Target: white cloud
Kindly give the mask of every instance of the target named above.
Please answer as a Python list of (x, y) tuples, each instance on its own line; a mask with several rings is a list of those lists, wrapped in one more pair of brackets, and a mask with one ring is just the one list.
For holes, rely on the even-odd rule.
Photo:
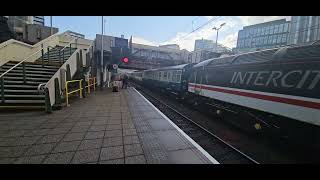
[[(219, 38), (218, 43), (219, 43), (230, 48), (232, 48), (236, 46), (238, 31), (244, 26), (271, 21), (274, 20), (286, 18), (287, 20), (291, 20), (291, 16), (222, 16), (213, 21), (197, 31), (190, 34), (188, 30), (181, 32), (177, 32), (175, 36), (168, 40), (158, 43), (149, 41), (145, 39), (138, 37), (133, 37), (133, 42), (138, 43), (157, 46), (157, 45), (174, 44), (178, 44), (181, 49), (186, 49), (189, 51), (193, 51), (194, 47), (195, 40), (203, 38), (204, 39), (208, 39), (215, 40), (216, 36), (216, 31), (212, 30), (212, 27), (218, 26), (223, 23), (227, 23), (220, 32), (219, 30)], [(207, 21), (218, 16), (203, 16)], [(198, 27), (201, 25), (199, 23)]]
[(133, 36), (132, 39), (132, 41), (133, 43), (142, 44), (154, 46), (158, 46), (158, 43), (150, 41), (140, 37)]
[(219, 43), (223, 44), (223, 45), (228, 47), (231, 48), (236, 46), (238, 33), (236, 32), (237, 33), (227, 35), (222, 41), (219, 41)]
[(213, 35), (213, 31), (211, 26), (208, 26), (193, 33), (189, 34), (189, 32), (178, 32), (175, 37), (172, 38), (160, 44), (177, 44), (179, 45), (181, 49), (187, 49), (188, 51), (192, 51), (194, 48), (194, 44), (196, 39), (202, 39), (200, 38), (207, 39), (212, 39)]
[(284, 19), (284, 18), (288, 20), (291, 20), (291, 16), (239, 16), (239, 17), (241, 21), (244, 26), (251, 25), (259, 23), (262, 23), (275, 20)]

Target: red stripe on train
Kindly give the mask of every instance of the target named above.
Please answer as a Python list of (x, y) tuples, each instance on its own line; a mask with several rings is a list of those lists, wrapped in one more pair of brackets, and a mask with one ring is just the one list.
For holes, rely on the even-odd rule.
[(307, 108), (320, 109), (320, 103), (307, 101), (302, 100), (279, 97), (267, 95), (258, 94), (254, 93), (244, 92), (233, 90), (219, 88), (209, 87), (201, 85), (195, 85), (189, 84), (189, 86), (195, 88), (199, 88), (208, 90), (213, 91), (227, 93), (236, 95), (249, 97), (259, 99), (266, 100), (270, 101), (283, 103), (300, 106), (307, 107)]

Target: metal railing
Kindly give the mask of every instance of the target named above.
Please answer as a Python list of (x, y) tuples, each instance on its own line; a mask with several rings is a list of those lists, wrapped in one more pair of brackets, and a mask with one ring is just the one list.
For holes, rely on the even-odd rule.
[(26, 76), (25, 61), (27, 61), (27, 60), (35, 55), (41, 51), (43, 51), (43, 48), (41, 48), (41, 49), (30, 55), (26, 58), (21, 61), (6, 71), (0, 75), (1, 89), (1, 96), (2, 102), (3, 104), (5, 100), (4, 97), (4, 76), (12, 70), (18, 66), (22, 64), (23, 80), (24, 83), (26, 83)]
[[(93, 89), (95, 92), (97, 82), (96, 81), (96, 77), (91, 77), (93, 78), (89, 78), (87, 82), (89, 84), (83, 88), (82, 85), (83, 79), (78, 80), (74, 80), (66, 81), (65, 86), (66, 102), (66, 106), (70, 106), (69, 101), (69, 95), (74, 93), (79, 92), (80, 96), (80, 98), (83, 98), (83, 90), (84, 88), (88, 88), (88, 92), (90, 95), (90, 89), (93, 85)], [(76, 83), (78, 82), (79, 84), (79, 88), (74, 90), (70, 92), (69, 91), (68, 84), (71, 83)], [(90, 80), (93, 80), (93, 83), (90, 83)]]
[[(89, 78), (87, 82), (88, 84), (88, 85), (84, 87), (88, 88), (88, 93), (90, 93), (90, 88), (92, 85), (95, 92), (97, 82), (96, 81), (96, 77), (92, 77), (94, 78)], [(93, 80), (93, 83), (91, 84), (90, 85), (90, 80)]]
[[(25, 62), (31, 58), (32, 57), (41, 52), (41, 57), (42, 67), (44, 67), (44, 46), (45, 45), (41, 44), (41, 49), (28, 56), (28, 57), (24, 59), (9, 69), (0, 75), (1, 93), (1, 102), (3, 103), (5, 102), (4, 95), (4, 76), (11, 71), (17, 67), (22, 64), (22, 71), (23, 79), (23, 83), (26, 83), (26, 71)], [(71, 48), (72, 41), (76, 40), (78, 38), (73, 38), (66, 46), (65, 45), (61, 51), (60, 49), (59, 54), (60, 55), (60, 52), (63, 51), (63, 55), (64, 53), (64, 51), (63, 50), (68, 46), (70, 46), (70, 57), (72, 53)], [(50, 61), (50, 48), (55, 48), (51, 46), (47, 46), (47, 61), (48, 65)], [(63, 57), (63, 63), (64, 61), (64, 56)], [(62, 58), (59, 56), (60, 60)]]
[[(80, 98), (83, 98), (82, 93), (82, 88), (83, 90), (82, 85), (82, 83), (83, 79), (79, 80), (76, 80), (66, 81), (65, 85), (66, 93), (66, 106), (70, 106), (69, 103), (69, 95), (77, 92), (80, 91), (79, 94), (80, 92)], [(69, 88), (68, 90), (68, 84), (71, 83), (75, 83), (73, 82), (78, 82), (79, 84), (79, 89), (74, 90), (70, 92), (68, 92)]]
[[(51, 49), (55, 48), (51, 46), (47, 46), (47, 64), (49, 64), (50, 60), (50, 47)], [(43, 44), (40, 46), (42, 47), (41, 52), (41, 57), (42, 67), (44, 67), (44, 51)]]
[[(72, 44), (75, 44), (76, 44), (76, 48), (77, 46), (77, 42), (78, 38), (73, 38), (73, 39), (69, 41), (69, 43), (62, 48), (59, 52), (59, 59), (61, 64), (63, 64), (65, 61), (65, 56), (64, 52), (65, 48), (69, 46), (69, 56), (71, 56), (72, 52)], [(61, 60), (61, 51), (62, 53), (62, 63)], [(72, 41), (76, 41), (73, 43), (72, 42)]]

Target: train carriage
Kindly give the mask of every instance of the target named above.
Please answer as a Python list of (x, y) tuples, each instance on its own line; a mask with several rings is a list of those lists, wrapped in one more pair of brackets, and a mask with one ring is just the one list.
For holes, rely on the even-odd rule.
[(143, 83), (142, 82), (142, 80), (143, 72), (141, 71), (133, 71), (135, 72), (131, 72), (129, 75), (129, 79), (139, 84)]
[(144, 85), (154, 88), (162, 89), (171, 92), (171, 93), (180, 94), (187, 91), (188, 83), (189, 73), (193, 65), (194, 64), (183, 64), (181, 65), (173, 66), (156, 69), (153, 69), (144, 71), (143, 76), (143, 81)]
[(292, 119), (292, 121), (275, 122), (270, 123), (277, 127), (280, 125), (285, 126), (287, 122), (291, 124), (296, 120), (304, 124), (296, 124), (301, 127), (306, 123), (318, 126), (320, 125), (320, 50), (320, 45), (309, 45), (300, 47), (285, 47), (278, 49), (272, 49), (243, 54), (242, 55), (211, 59), (200, 63), (193, 67), (189, 81), (188, 91), (193, 94), (199, 97), (205, 97), (214, 100), (232, 105), (237, 105), (232, 107), (233, 110), (237, 108), (245, 107), (250, 109), (268, 113)]

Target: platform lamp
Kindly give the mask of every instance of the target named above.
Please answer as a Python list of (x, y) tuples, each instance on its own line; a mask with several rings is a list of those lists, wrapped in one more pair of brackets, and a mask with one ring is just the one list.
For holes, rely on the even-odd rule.
[(214, 50), (218, 51), (217, 50), (218, 43), (217, 45), (218, 37), (218, 33), (221, 28), (225, 25), (226, 25), (226, 23), (222, 23), (219, 28), (215, 27), (212, 28), (212, 29), (217, 31), (216, 40), (216, 49)]

